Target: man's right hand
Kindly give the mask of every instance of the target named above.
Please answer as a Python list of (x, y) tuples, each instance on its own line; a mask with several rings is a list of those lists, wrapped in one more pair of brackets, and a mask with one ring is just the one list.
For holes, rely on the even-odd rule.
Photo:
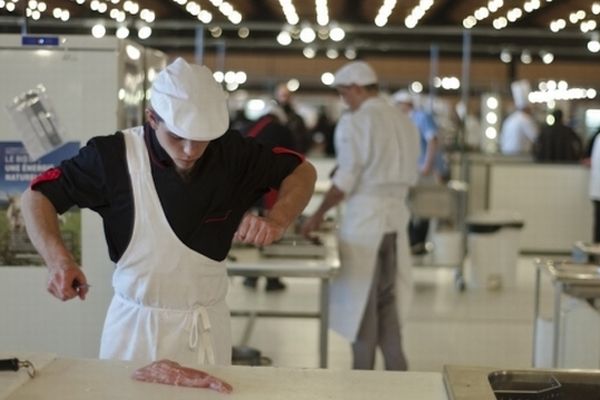
[(48, 266), (48, 279), (47, 290), (54, 296), (62, 301), (66, 301), (78, 297), (82, 300), (84, 300), (88, 291), (87, 280), (80, 267), (75, 262), (71, 262), (63, 265), (53, 266)]

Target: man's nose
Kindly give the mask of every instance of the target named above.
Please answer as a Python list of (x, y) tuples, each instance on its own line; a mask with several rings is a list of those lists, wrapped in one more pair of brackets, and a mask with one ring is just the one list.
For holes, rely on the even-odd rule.
[(193, 154), (195, 148), (195, 144), (194, 141), (189, 140), (185, 140), (183, 143), (183, 151), (186, 155), (190, 155)]

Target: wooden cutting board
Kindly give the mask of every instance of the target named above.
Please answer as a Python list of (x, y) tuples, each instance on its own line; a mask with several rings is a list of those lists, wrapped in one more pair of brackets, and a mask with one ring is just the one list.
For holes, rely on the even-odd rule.
[(56, 360), (40, 371), (39, 375), (16, 390), (7, 400), (133, 400), (137, 399), (150, 400), (226, 399), (271, 400), (316, 400), (320, 399), (361, 400), (365, 399), (390, 400), (406, 399), (415, 400), (447, 400), (441, 373), (363, 371), (339, 371), (320, 369), (289, 369), (269, 367), (221, 367), (207, 366), (204, 370), (230, 383), (235, 390), (230, 394), (221, 394), (208, 389), (186, 388), (134, 381), (130, 377), (133, 371), (142, 365), (132, 362), (74, 359), (61, 359)]

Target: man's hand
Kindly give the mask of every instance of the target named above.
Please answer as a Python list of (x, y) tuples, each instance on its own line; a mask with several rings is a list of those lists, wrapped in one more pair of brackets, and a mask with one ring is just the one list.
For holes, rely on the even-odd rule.
[(301, 227), (300, 232), (303, 236), (308, 238), (310, 237), (310, 233), (318, 229), (323, 221), (323, 214), (315, 213), (305, 220)]
[(280, 239), (283, 235), (286, 228), (268, 217), (261, 217), (253, 214), (247, 213), (243, 218), (234, 236), (234, 240), (244, 243), (251, 244), (258, 246), (266, 246)]
[(64, 265), (48, 266), (48, 279), (47, 290), (54, 296), (62, 301), (66, 301), (78, 297), (82, 300), (84, 300), (88, 291), (87, 280), (80, 267), (75, 262), (71, 262)]

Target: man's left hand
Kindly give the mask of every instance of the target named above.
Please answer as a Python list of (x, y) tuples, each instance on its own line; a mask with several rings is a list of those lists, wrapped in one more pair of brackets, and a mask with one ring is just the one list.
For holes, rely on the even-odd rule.
[(258, 246), (266, 246), (280, 239), (283, 235), (285, 231), (285, 228), (268, 217), (261, 217), (253, 214), (247, 213), (243, 218), (234, 236), (234, 240), (244, 243), (251, 244)]

